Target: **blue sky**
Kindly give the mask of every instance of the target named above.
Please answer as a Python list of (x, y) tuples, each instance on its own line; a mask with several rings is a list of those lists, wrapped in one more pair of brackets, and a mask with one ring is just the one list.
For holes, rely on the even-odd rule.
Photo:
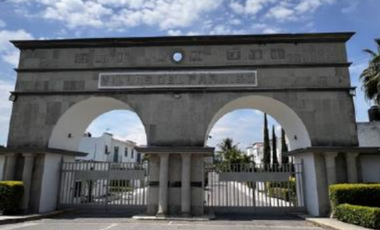
[[(380, 36), (380, 0), (191, 0), (33, 0), (7, 0), (0, 3), (0, 144), (5, 144), (7, 138), (11, 105), (8, 101), (9, 91), (13, 91), (16, 75), (13, 69), (18, 65), (18, 51), (7, 41), (11, 40), (103, 37), (160, 36), (224, 34), (299, 33), (353, 31), (358, 33), (348, 44), (348, 50), (349, 60), (354, 63), (350, 69), (352, 85), (358, 87), (355, 101), (358, 121), (367, 121), (366, 111), (369, 105), (364, 99), (357, 77), (368, 62), (368, 57), (361, 51), (365, 48), (375, 49), (373, 39)], [(244, 148), (251, 143), (262, 140), (262, 114), (256, 111), (240, 110), (227, 115), (218, 122), (212, 131), (209, 145), (214, 145), (226, 136), (232, 137)], [(88, 130), (98, 135), (107, 130), (122, 138), (128, 138), (144, 145), (145, 137), (143, 127), (135, 114), (127, 111), (115, 111), (103, 115), (90, 125)], [(119, 126), (120, 122), (124, 122), (128, 128), (123, 130)]]

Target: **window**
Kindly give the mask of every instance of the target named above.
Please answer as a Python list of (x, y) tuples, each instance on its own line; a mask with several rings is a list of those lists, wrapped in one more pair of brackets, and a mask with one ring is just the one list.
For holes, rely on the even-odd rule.
[(139, 153), (137, 153), (137, 162), (141, 162), (141, 154)]
[(131, 153), (131, 157), (133, 160), (134, 156), (134, 149), (132, 149)]
[(108, 150), (108, 146), (106, 145), (105, 144), (104, 152), (105, 154), (109, 154)]
[(124, 150), (125, 157), (128, 157), (128, 148), (126, 146)]
[(120, 147), (116, 146), (114, 148), (114, 157), (113, 161), (116, 162), (118, 162), (119, 156), (119, 148)]

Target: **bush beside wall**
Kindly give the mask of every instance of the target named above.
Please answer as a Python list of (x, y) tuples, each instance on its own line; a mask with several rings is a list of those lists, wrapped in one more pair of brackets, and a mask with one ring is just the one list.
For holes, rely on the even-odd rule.
[(12, 214), (16, 213), (20, 210), (20, 206), (24, 191), (24, 187), (23, 182), (17, 181), (0, 181), (0, 210), (1, 210), (6, 214)]
[(362, 226), (367, 228), (380, 229), (380, 208), (378, 208), (362, 206), (346, 204), (341, 204), (336, 207), (336, 209), (335, 216), (336, 216), (338, 220), (345, 222)]
[(338, 205), (343, 204), (347, 204), (364, 206), (375, 207), (380, 207), (380, 184), (336, 184), (329, 187), (329, 194), (333, 213), (334, 213)]

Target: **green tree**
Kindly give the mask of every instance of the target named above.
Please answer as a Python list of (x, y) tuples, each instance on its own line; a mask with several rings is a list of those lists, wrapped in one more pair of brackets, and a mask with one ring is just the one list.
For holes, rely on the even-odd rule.
[(286, 144), (285, 135), (285, 130), (283, 129), (281, 129), (281, 164), (289, 164), (289, 157), (285, 156), (284, 157), (284, 153), (288, 151), (288, 145)]
[(238, 148), (238, 144), (234, 144), (234, 142), (232, 138), (224, 138), (221, 143), (218, 144), (219, 149), (220, 149), (217, 153), (224, 163), (249, 163), (251, 159)]
[(377, 45), (378, 52), (373, 51), (369, 49), (365, 49), (364, 52), (370, 55), (371, 57), (367, 68), (362, 72), (360, 76), (360, 80), (362, 81), (362, 89), (364, 90), (365, 96), (368, 100), (372, 100), (375, 104), (379, 105), (380, 103), (380, 37), (379, 39), (375, 39), (375, 41)]
[(269, 133), (268, 126), (267, 115), (265, 112), (264, 117), (264, 121), (263, 136), (264, 138), (263, 143), (263, 155), (264, 153), (263, 159), (263, 163), (269, 165), (270, 163), (270, 156), (271, 158), (270, 149)]
[(287, 146), (285, 136), (285, 132), (283, 128), (281, 131), (281, 157), (282, 155), (281, 163), (284, 164), (288, 164), (289, 162), (289, 157), (283, 155), (283, 153), (288, 151), (288, 147)]
[(277, 150), (277, 137), (275, 132), (275, 128), (273, 124), (272, 127), (272, 164), (274, 165), (278, 165)]

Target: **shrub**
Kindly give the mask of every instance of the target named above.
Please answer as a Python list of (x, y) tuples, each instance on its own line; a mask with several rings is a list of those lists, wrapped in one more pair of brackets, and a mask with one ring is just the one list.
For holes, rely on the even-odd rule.
[(21, 202), (24, 191), (24, 187), (23, 182), (17, 181), (0, 181), (0, 210), (3, 210), (4, 214), (13, 214), (17, 212), (20, 208), (20, 202)]
[(380, 208), (369, 207), (361, 206), (346, 204), (341, 204), (336, 207), (336, 212), (335, 214), (338, 220), (352, 224), (359, 225), (367, 228), (380, 229)]
[(273, 187), (268, 189), (268, 194), (270, 197), (282, 199), (286, 201), (290, 201), (295, 202), (296, 198), (295, 196), (296, 194), (290, 189), (286, 188), (274, 187)]
[(329, 187), (329, 194), (333, 213), (335, 213), (336, 207), (341, 204), (346, 204), (366, 206), (373, 207), (380, 207), (380, 184), (336, 184)]

